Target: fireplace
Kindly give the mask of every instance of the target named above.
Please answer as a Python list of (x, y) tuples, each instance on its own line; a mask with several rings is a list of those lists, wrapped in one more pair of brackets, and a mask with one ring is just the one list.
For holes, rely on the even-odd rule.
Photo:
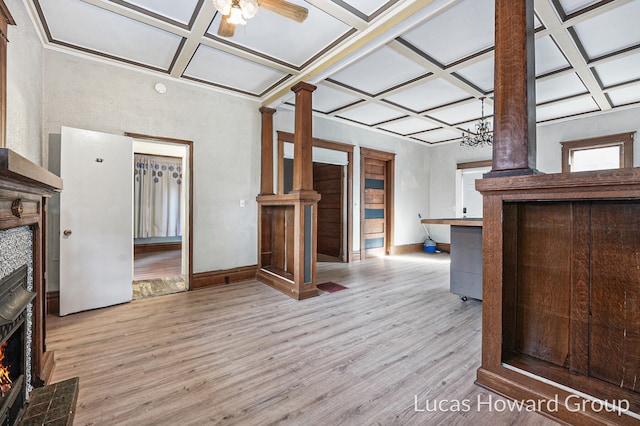
[[(27, 324), (32, 322), (32, 302), (36, 294), (28, 290), (29, 284), (28, 265), (24, 264), (0, 280), (0, 425), (13, 425), (19, 417), (25, 404), (27, 394), (32, 388), (30, 369), (31, 354), (30, 333), (27, 333)], [(21, 257), (19, 253), (14, 253), (13, 257)], [(6, 231), (1, 234), (6, 238)]]
[(46, 241), (46, 199), (61, 189), (62, 184), (59, 178), (5, 147), (0, 149), (0, 346), (6, 342), (2, 364), (7, 368), (5, 397), (0, 396), (0, 425), (11, 425), (18, 419), (29, 395), (36, 388), (40, 388), (49, 381), (55, 364), (52, 352), (46, 352), (45, 337), (46, 287), (44, 265)]

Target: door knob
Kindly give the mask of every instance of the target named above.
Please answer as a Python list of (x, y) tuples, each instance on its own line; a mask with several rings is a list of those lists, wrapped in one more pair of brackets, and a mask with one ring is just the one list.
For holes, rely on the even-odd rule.
[(68, 229), (67, 229), (63, 231), (64, 236), (70, 236), (72, 233), (72, 231)]

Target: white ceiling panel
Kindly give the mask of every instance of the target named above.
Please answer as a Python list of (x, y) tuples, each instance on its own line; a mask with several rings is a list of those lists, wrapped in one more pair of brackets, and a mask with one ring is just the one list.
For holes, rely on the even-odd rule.
[(178, 22), (185, 24), (185, 25), (189, 23), (195, 11), (198, 1), (199, 0), (183, 0), (177, 1), (155, 0), (110, 0), (116, 3), (120, 3), (126, 5), (133, 5)]
[[(614, 51), (640, 44), (640, 26), (638, 22), (640, 19), (640, 1), (631, 1), (618, 7), (577, 24), (573, 27), (589, 59), (596, 58), (610, 53)], [(607, 31), (602, 31), (602, 29), (611, 29)]]
[(542, 103), (547, 102), (575, 95), (586, 93), (588, 91), (576, 73), (572, 73), (561, 76), (552, 78), (542, 81), (536, 82), (536, 103)]
[(601, 0), (558, 0), (565, 14), (570, 14), (580, 10), (586, 7), (596, 3)]
[(457, 73), (467, 81), (485, 93), (493, 92), (494, 78), (494, 58), (493, 55), (487, 59), (475, 63), (469, 66), (460, 69)]
[(458, 2), (452, 7), (428, 21), (403, 35), (402, 38), (421, 49), (441, 64), (446, 65), (467, 56), (492, 46), (494, 42), (494, 0), (463, 0)]
[[(296, 22), (264, 8), (259, 8), (257, 14), (245, 25), (237, 25), (233, 37), (223, 39), (231, 43), (250, 48), (255, 51), (265, 54), (270, 57), (275, 58), (297, 67), (302, 65), (320, 51), (338, 39), (351, 28), (347, 25), (330, 15), (314, 7), (309, 7), (309, 15), (303, 23)], [(211, 36), (215, 36), (221, 20), (221, 14), (217, 13), (207, 33)], [(303, 6), (310, 6), (302, 0), (287, 0), (291, 3)], [(291, 40), (305, 40), (305, 43), (292, 43)], [(314, 37), (308, 37), (311, 33)]]
[(447, 141), (457, 139), (462, 137), (462, 133), (450, 129), (446, 129), (442, 128), (444, 129), (439, 129), (421, 133), (412, 136), (412, 138), (418, 139), (427, 142), (431, 143), (435, 143)]
[(632, 103), (636, 103), (640, 102), (640, 83), (635, 85), (622, 88), (613, 89), (608, 92), (609, 97), (615, 106), (627, 105)]
[(387, 0), (344, 0), (344, 4), (345, 3), (358, 10), (367, 16), (370, 16), (387, 3)]
[(426, 70), (415, 62), (386, 45), (361, 59), (331, 76), (331, 79), (369, 94), (375, 94), (401, 83), (424, 74)]
[[(345, 106), (358, 102), (360, 98), (325, 85), (319, 84), (312, 95), (313, 109), (326, 113), (331, 112)], [(295, 95), (293, 98), (293, 103), (295, 103)]]
[(384, 99), (418, 112), (464, 99), (469, 97), (469, 93), (441, 78), (437, 78), (418, 85), (412, 86), (406, 90), (394, 93), (393, 95), (385, 96)]
[(378, 126), (379, 128), (403, 135), (411, 134), (437, 128), (440, 126), (423, 118), (411, 117), (409, 118), (401, 119)]
[(185, 76), (217, 84), (226, 87), (255, 94), (259, 94), (263, 92), (286, 75), (281, 72), (232, 55), (200, 44), (184, 74)]
[[(449, 124), (454, 124), (480, 118), (482, 115), (482, 104), (480, 100), (469, 102), (464, 102), (436, 112), (428, 114), (429, 116)], [(484, 108), (485, 117), (493, 114), (492, 108), (493, 107), (485, 103)]]
[(79, 0), (49, 0), (40, 3), (47, 20), (48, 27), (53, 40), (76, 45), (86, 49), (153, 67), (168, 70), (175, 56), (181, 41), (181, 37), (125, 17), (107, 11)]
[(616, 89), (608, 90), (609, 97), (615, 106), (619, 106), (626, 105), (637, 102), (640, 102), (640, 83), (631, 86), (623, 87)]
[[(431, 143), (451, 139), (461, 122), (472, 129), (481, 114), (478, 96), (491, 96), (494, 89), (494, 0), (436, 0), (400, 22), (404, 7), (418, 5), (412, 0), (289, 0), (309, 13), (301, 24), (261, 7), (255, 17), (236, 27), (233, 38), (217, 36), (220, 18), (210, 0), (23, 0), (47, 48), (72, 51), (95, 61), (100, 57), (161, 74), (166, 78), (198, 84), (251, 98), (272, 108), (295, 102), (289, 87), (302, 80), (318, 86), (313, 95), (313, 113), (359, 123), (415, 141), (414, 134), (429, 135)], [(640, 67), (640, 0), (535, 0), (536, 52), (536, 91), (540, 121), (560, 120), (637, 103)], [(598, 59), (586, 62), (584, 55)], [(433, 115), (433, 120), (418, 115)]]
[(605, 88), (618, 84), (640, 79), (640, 52), (620, 59), (604, 63), (595, 67), (594, 68), (600, 80)]
[(535, 72), (537, 76), (562, 69), (568, 68), (570, 64), (550, 36), (546, 36), (535, 40)]
[(548, 105), (537, 107), (536, 112), (536, 120), (539, 122), (558, 118), (562, 118), (599, 110), (598, 106), (590, 95), (584, 97), (570, 100)]
[(404, 115), (403, 113), (395, 109), (374, 103), (368, 103), (361, 106), (357, 106), (346, 111), (339, 113), (338, 116), (364, 124), (371, 125), (398, 118)]

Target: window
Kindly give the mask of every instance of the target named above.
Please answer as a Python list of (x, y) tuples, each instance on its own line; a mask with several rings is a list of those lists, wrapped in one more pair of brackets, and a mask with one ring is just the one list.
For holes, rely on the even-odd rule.
[(594, 138), (565, 142), (561, 142), (562, 148), (562, 173), (594, 170), (614, 169), (619, 168), (633, 167), (633, 139), (634, 133), (623, 133), (618, 134)]

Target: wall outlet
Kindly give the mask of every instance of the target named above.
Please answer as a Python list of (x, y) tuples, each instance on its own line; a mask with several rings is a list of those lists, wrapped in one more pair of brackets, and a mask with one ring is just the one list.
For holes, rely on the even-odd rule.
[(245, 207), (245, 201), (246, 200), (242, 199), (240, 201), (240, 207)]

